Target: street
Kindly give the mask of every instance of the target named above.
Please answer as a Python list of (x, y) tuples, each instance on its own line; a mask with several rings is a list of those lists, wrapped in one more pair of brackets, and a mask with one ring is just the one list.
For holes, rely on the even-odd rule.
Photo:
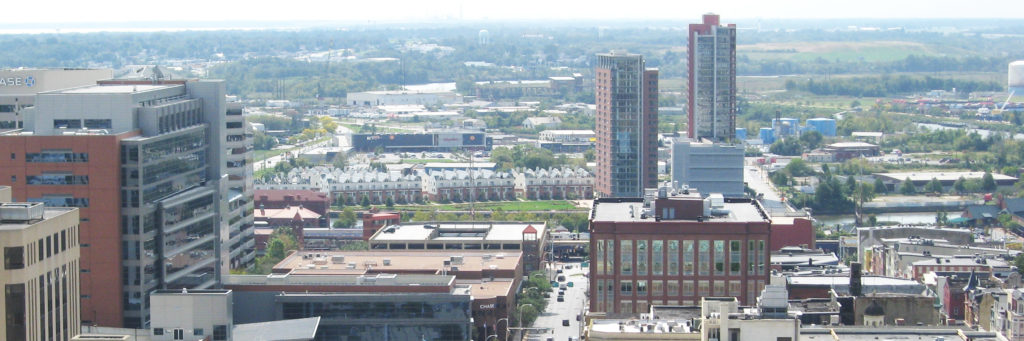
[(786, 213), (795, 211), (791, 206), (784, 202), (771, 184), (768, 178), (768, 173), (754, 163), (754, 158), (747, 158), (744, 174), (744, 179), (748, 187), (752, 189), (763, 196), (760, 201), (763, 207), (770, 213)]
[[(557, 262), (554, 269), (563, 269), (563, 274), (566, 278), (565, 282), (558, 283), (567, 285), (563, 302), (557, 302), (558, 288), (552, 292), (548, 302), (547, 311), (539, 316), (534, 323), (534, 328), (550, 328), (548, 332), (530, 332), (527, 336), (527, 340), (535, 341), (558, 340), (579, 340), (582, 321), (577, 321), (577, 316), (583, 317), (583, 313), (586, 306), (587, 291), (589, 287), (588, 280), (584, 275), (588, 272), (588, 268), (581, 268), (579, 262), (567, 263)], [(563, 326), (563, 320), (569, 320), (569, 326)], [(568, 287), (569, 282), (573, 283), (573, 287)], [(558, 274), (553, 275), (556, 279)]]

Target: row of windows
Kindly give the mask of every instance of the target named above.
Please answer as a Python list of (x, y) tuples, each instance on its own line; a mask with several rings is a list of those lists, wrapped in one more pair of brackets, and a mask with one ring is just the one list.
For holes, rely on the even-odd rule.
[[(680, 274), (680, 264), (682, 264), (682, 275), (721, 276), (754, 275), (763, 275), (765, 271), (765, 240), (750, 240), (745, 243), (739, 240), (620, 240), (618, 246), (619, 258), (614, 257), (616, 248), (614, 240), (596, 240), (597, 247), (595, 268), (598, 275), (613, 275), (617, 267), (620, 275), (633, 275), (635, 266), (635, 274), (640, 276), (653, 275), (657, 276), (666, 275), (675, 276)], [(743, 255), (745, 251), (747, 255), (745, 264)]]
[[(69, 162), (73, 163), (84, 162), (89, 162), (89, 153), (75, 153), (70, 150), (45, 150), (38, 153), (26, 153), (26, 162), (35, 163), (64, 163)], [(12, 153), (11, 158), (15, 160), (15, 154)]]
[(112, 129), (112, 119), (56, 119), (53, 122), (53, 129), (79, 129), (83, 128), (90, 129)]
[[(158, 336), (164, 336), (166, 331), (172, 335), (173, 340), (185, 340), (185, 330), (181, 329), (170, 329), (166, 330), (163, 328), (153, 328), (153, 335)], [(217, 341), (228, 340), (229, 331), (226, 325), (214, 325), (213, 328), (212, 340)], [(191, 332), (191, 336), (204, 336), (206, 331), (202, 328), (194, 328)]]
[(54, 195), (46, 194), (42, 197), (36, 198), (27, 198), (27, 202), (41, 202), (50, 207), (75, 207), (84, 208), (89, 207), (90, 198), (79, 198), (68, 195)]
[[(765, 280), (750, 280), (745, 282), (737, 280), (725, 281), (721, 280), (681, 281), (672, 280), (664, 281), (622, 281), (597, 279), (593, 284), (596, 290), (595, 299), (592, 304), (600, 311), (624, 313), (641, 312), (647, 311), (647, 303), (658, 305), (666, 304), (671, 305), (690, 305), (699, 304), (701, 297), (736, 297), (747, 302), (755, 302), (759, 292), (763, 289), (765, 284)], [(634, 311), (634, 303), (638, 305)]]

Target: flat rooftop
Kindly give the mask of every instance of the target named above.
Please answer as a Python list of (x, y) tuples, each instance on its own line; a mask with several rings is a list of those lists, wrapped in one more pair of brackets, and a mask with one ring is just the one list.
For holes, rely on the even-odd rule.
[(475, 282), (457, 281), (457, 285), (470, 285), (470, 291), (474, 299), (483, 299), (501, 296), (503, 297), (513, 293), (513, 287), (514, 281), (510, 280), (498, 280), (494, 281), (488, 281), (484, 282), (480, 281)]
[[(789, 276), (787, 279), (788, 285), (807, 286), (830, 286), (835, 285), (848, 286), (850, 278), (847, 276)], [(862, 276), (862, 285), (866, 287), (873, 286), (921, 286), (923, 289), (923, 285), (915, 280), (891, 277), (869, 276)]]
[(51, 93), (74, 94), (107, 94), (128, 93), (143, 92), (176, 87), (182, 85), (178, 84), (173, 85), (94, 85), (51, 92)]
[(43, 211), (42, 219), (30, 220), (0, 220), (0, 231), (12, 231), (25, 229), (38, 224), (42, 222), (71, 212), (77, 209), (73, 207), (51, 207), (47, 206)]
[(546, 228), (544, 222), (525, 223), (515, 222), (474, 223), (470, 222), (439, 222), (435, 223), (413, 224), (408, 223), (397, 225), (387, 226), (376, 233), (369, 241), (374, 242), (401, 241), (487, 241), (517, 243), (521, 243), (523, 239), (523, 231), (531, 226), (538, 231), (538, 239)]
[(316, 286), (320, 285), (341, 286), (414, 286), (418, 287), (431, 286), (451, 286), (454, 282), (454, 276), (448, 275), (420, 274), (390, 274), (360, 275), (306, 275), (273, 274), (269, 275), (230, 275), (224, 276), (223, 285), (254, 285), (258, 286), (275, 285)]
[[(593, 204), (593, 209), (592, 221), (619, 222), (655, 222), (654, 210), (645, 216), (643, 212), (645, 208), (641, 199), (632, 200), (628, 198), (622, 202), (614, 202), (595, 200)], [(722, 215), (713, 215), (701, 219), (705, 222), (768, 222), (756, 204), (748, 200), (737, 202), (725, 202), (719, 211)], [(670, 221), (698, 221), (695, 219), (673, 219)]]
[[(655, 320), (608, 319), (594, 319), (590, 328), (590, 332), (603, 333), (628, 334), (691, 334), (689, 333), (699, 334), (696, 330), (691, 330), (690, 321), (676, 321), (659, 319)], [(653, 329), (648, 328), (646, 331), (641, 330), (642, 327), (647, 327), (653, 325)], [(662, 339), (661, 337), (653, 338), (652, 336), (651, 340), (658, 340)], [(628, 336), (632, 339), (640, 336)]]
[[(514, 270), (519, 264), (523, 253), (519, 251), (512, 252), (496, 250), (500, 252), (443, 250), (439, 251), (363, 251), (297, 252), (290, 255), (274, 266), (273, 273), (289, 273), (299, 275), (321, 275), (344, 274), (356, 275), (367, 273), (387, 273), (391, 271), (402, 273), (414, 272), (421, 273), (440, 274), (444, 269), (444, 263), (451, 260), (453, 256), (462, 256), (462, 263), (450, 265), (458, 268), (458, 272), (479, 272), (485, 269), (492, 270)], [(389, 264), (385, 265), (385, 259)]]
[(918, 340), (931, 341), (943, 336), (951, 340), (962, 340), (961, 333), (969, 340), (976, 341), (1000, 339), (996, 332), (988, 332), (974, 331), (966, 328), (962, 329), (945, 326), (930, 327), (926, 326), (901, 327), (895, 326), (873, 327), (850, 326), (838, 327), (811, 326), (800, 328), (800, 340), (851, 341), (903, 340), (910, 341)]

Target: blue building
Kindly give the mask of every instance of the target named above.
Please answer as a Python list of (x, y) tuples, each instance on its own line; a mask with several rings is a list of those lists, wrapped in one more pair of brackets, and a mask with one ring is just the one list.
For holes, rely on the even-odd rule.
[(830, 118), (813, 118), (807, 120), (806, 131), (817, 131), (824, 136), (828, 137), (832, 137), (836, 136), (836, 129), (837, 125), (835, 120)]
[(774, 143), (775, 140), (774, 131), (772, 128), (762, 127), (764, 128), (760, 128), (759, 136), (761, 140), (762, 140), (764, 144), (770, 144)]
[(736, 128), (736, 132), (735, 133), (736, 139), (742, 141), (742, 140), (746, 140), (747, 136), (747, 132), (746, 128)]

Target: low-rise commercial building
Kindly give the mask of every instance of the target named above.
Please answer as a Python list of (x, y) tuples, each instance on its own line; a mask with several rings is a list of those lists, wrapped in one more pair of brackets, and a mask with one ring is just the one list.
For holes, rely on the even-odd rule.
[(528, 272), (541, 268), (542, 255), (547, 249), (547, 230), (544, 222), (476, 222), (428, 222), (424, 223), (406, 223), (385, 227), (377, 232), (369, 240), (371, 250), (481, 250), (494, 253), (522, 251), (524, 271)]
[(255, 208), (280, 209), (293, 206), (301, 206), (302, 208), (310, 210), (322, 216), (326, 216), (327, 212), (331, 205), (331, 199), (326, 193), (310, 190), (256, 190), (254, 196)]
[(753, 303), (768, 279), (770, 224), (768, 216), (756, 201), (748, 199), (725, 199), (719, 202), (701, 198), (698, 193), (669, 196), (666, 189), (661, 189), (656, 199), (609, 198), (595, 200), (590, 221), (592, 265), (590, 269), (590, 312), (607, 312), (608, 316), (646, 311), (650, 305), (694, 305), (704, 296), (733, 296), (746, 303)]
[[(934, 179), (940, 182), (943, 187), (943, 192), (948, 192), (952, 190), (956, 181), (961, 178), (968, 180), (981, 181), (986, 172), (892, 172), (890, 173), (876, 173), (872, 175), (877, 179), (881, 179), (888, 191), (898, 191), (906, 180), (910, 179), (911, 183), (915, 186), (915, 190), (923, 192), (926, 185)], [(1011, 188), (1018, 180), (1018, 178), (1006, 175), (995, 173), (990, 173), (999, 189)]]
[(832, 154), (834, 162), (842, 162), (849, 159), (855, 158), (876, 156), (880, 155), (881, 151), (878, 145), (876, 145), (864, 142), (837, 142), (824, 147), (823, 152)]

